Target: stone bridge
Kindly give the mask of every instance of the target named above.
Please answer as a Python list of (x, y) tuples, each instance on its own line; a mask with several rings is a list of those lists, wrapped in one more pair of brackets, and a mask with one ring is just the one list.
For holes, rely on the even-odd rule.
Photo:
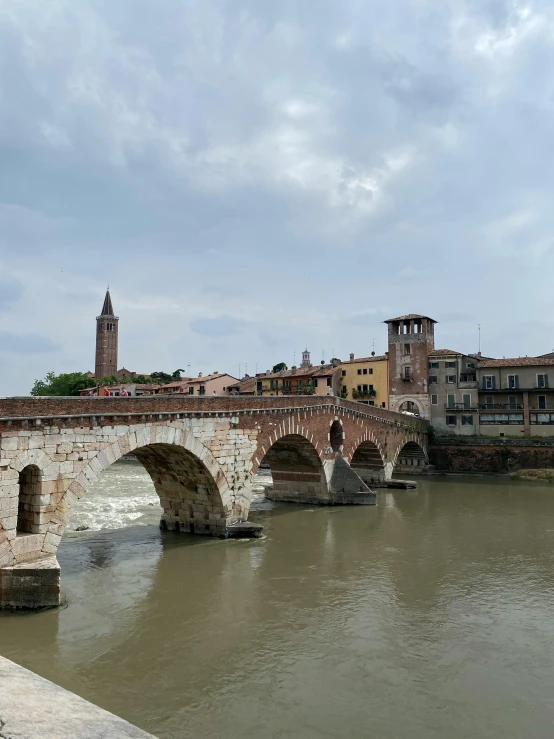
[(151, 476), (163, 510), (161, 527), (178, 531), (224, 537), (241, 530), (249, 514), (253, 477), (263, 459), (270, 465), (273, 478), (272, 499), (313, 504), (364, 504), (376, 502), (368, 484), (390, 479), (394, 469), (415, 472), (427, 463), (427, 422), (409, 416), (332, 397), (304, 396), (258, 397), (188, 397), (180, 396), (129, 398), (10, 398), (0, 400), (0, 608), (32, 608), (59, 604), (59, 567), (55, 556), (73, 505), (89, 490), (103, 470), (126, 454), (135, 454)]

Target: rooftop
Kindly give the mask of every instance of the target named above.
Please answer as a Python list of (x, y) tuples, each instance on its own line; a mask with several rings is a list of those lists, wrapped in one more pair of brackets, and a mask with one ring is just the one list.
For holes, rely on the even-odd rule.
[(229, 377), (236, 382), (238, 382), (238, 378), (234, 378), (226, 373), (221, 373), (215, 372), (205, 376), (201, 376), (188, 380), (188, 384), (196, 384), (200, 383), (201, 384), (216, 378), (223, 377)]
[(554, 356), (549, 357), (530, 357), (508, 358), (488, 360), (478, 362), (477, 366), (479, 369), (492, 368), (512, 367), (535, 366), (554, 366)]
[(113, 309), (113, 307), (109, 289), (106, 292), (106, 293), (101, 313), (101, 316), (115, 316)]
[(447, 349), (433, 349), (435, 350), (429, 351), (428, 356), (444, 356), (448, 355), (459, 356), (463, 356), (461, 352), (451, 350)]
[(403, 316), (402, 316), (385, 320), (384, 323), (389, 323), (393, 322), (409, 320), (418, 319), (427, 319), (433, 323), (437, 323), (437, 321), (433, 319), (428, 316), (417, 314), (408, 314)]
[(269, 373), (265, 375), (266, 378), (311, 377), (318, 377), (327, 376), (334, 373), (340, 369), (340, 365), (332, 365), (316, 365), (308, 367), (299, 367), (296, 369), (285, 370), (273, 373)]
[(349, 360), (341, 362), (342, 364), (365, 363), (387, 361), (388, 359), (388, 354), (383, 355), (375, 355), (367, 357), (354, 358), (353, 360)]

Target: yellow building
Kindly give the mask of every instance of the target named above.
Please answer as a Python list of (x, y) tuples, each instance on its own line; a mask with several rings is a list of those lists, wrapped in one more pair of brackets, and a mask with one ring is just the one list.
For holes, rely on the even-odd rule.
[(350, 354), (350, 360), (341, 363), (341, 396), (359, 402), (384, 408), (389, 408), (388, 358), (388, 354), (355, 359), (354, 354)]

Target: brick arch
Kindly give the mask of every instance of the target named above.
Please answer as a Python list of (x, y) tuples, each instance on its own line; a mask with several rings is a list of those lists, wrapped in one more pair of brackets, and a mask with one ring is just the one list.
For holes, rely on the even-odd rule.
[(418, 434), (411, 434), (403, 437), (402, 439), (396, 448), (392, 460), (393, 471), (395, 469), (399, 458), (406, 446), (410, 444), (414, 444), (421, 450), (423, 457), (427, 462), (428, 458), (428, 451), (425, 444), (422, 444), (422, 440)]
[[(208, 448), (189, 431), (173, 424), (147, 426), (130, 431), (102, 449), (90, 460), (76, 478), (71, 481), (67, 491), (56, 508), (51, 520), (51, 529), (60, 541), (72, 507), (90, 488), (104, 470), (124, 455), (144, 450), (143, 454), (136, 454), (151, 476), (158, 493), (163, 490), (168, 507), (162, 520), (167, 528), (206, 534), (223, 534), (228, 523), (233, 517), (248, 516), (248, 511), (237, 514), (233, 493), (223, 471)], [(201, 507), (200, 492), (198, 502), (181, 500), (183, 508), (176, 508), (177, 496), (169, 493), (183, 484), (178, 475), (183, 472), (185, 460), (187, 464), (187, 471), (197, 471), (199, 484), (203, 487), (202, 498), (211, 499), (214, 508), (209, 524), (180, 519), (180, 510), (192, 515)], [(176, 464), (174, 470), (169, 469), (172, 461)]]
[(275, 429), (269, 434), (262, 439), (259, 439), (257, 447), (252, 459), (252, 469), (251, 474), (255, 475), (262, 460), (266, 455), (269, 450), (275, 443), (288, 436), (299, 436), (304, 438), (311, 444), (319, 458), (322, 465), (325, 461), (322, 440), (317, 438), (310, 429), (306, 418), (305, 424), (297, 423), (288, 423), (284, 421)]
[(386, 455), (380, 441), (375, 435), (372, 430), (368, 429), (364, 433), (357, 437), (356, 441), (351, 446), (351, 451), (345, 458), (350, 464), (354, 455), (361, 445), (366, 442), (369, 442), (375, 445), (382, 459), (383, 467), (386, 463)]
[(315, 503), (327, 500), (329, 493), (329, 488), (324, 461), (318, 451), (312, 440), (305, 434), (288, 433), (281, 436), (275, 440), (267, 450), (265, 456), (270, 465), (273, 481), (271, 488), (266, 490), (266, 497), (278, 501)]

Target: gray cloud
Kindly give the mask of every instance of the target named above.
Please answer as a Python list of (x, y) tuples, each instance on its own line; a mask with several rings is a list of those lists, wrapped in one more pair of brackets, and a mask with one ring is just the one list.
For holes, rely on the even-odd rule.
[[(288, 361), (308, 343), (314, 353), (368, 355), (375, 336), (377, 352), (385, 350), (385, 317), (418, 311), (440, 318), (436, 343), (452, 349), (475, 350), (475, 323), (483, 324), (483, 352), (502, 355), (548, 352), (554, 327), (554, 296), (551, 290), (554, 168), (548, 166), (553, 118), (550, 70), (554, 61), (554, 6), (546, 0), (453, 0), (445, 2), (360, 3), (356, 0), (261, 3), (255, 0), (152, 3), (148, 0), (52, 0), (4, 0), (0, 7), (0, 269), (0, 331), (56, 337), (55, 371), (92, 368), (94, 357), (94, 322), (108, 280), (121, 318), (121, 363), (141, 371), (191, 364), (191, 371)], [(2, 392), (27, 392), (34, 378), (49, 369), (38, 355), (30, 364), (6, 344)], [(505, 325), (526, 325), (525, 332), (505, 331)]]
[(5, 331), (0, 331), (0, 353), (11, 353), (19, 355), (28, 355), (48, 353), (52, 353), (58, 349), (57, 345), (47, 337), (32, 333), (25, 333), (21, 334)]

